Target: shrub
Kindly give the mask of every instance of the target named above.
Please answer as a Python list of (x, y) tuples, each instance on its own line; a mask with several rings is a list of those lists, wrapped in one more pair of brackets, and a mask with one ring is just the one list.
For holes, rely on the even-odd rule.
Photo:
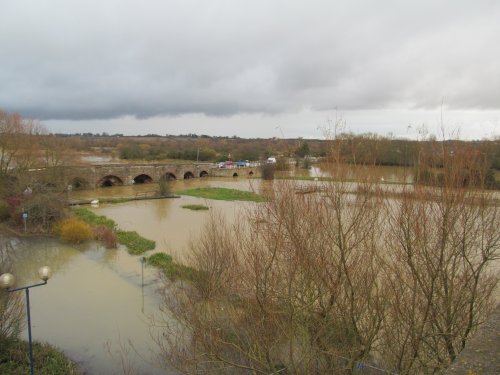
[(117, 248), (117, 237), (113, 230), (105, 226), (98, 226), (93, 228), (94, 230), (94, 235), (96, 239), (102, 242), (107, 249)]
[(93, 238), (93, 232), (91, 226), (82, 220), (77, 218), (64, 219), (66, 220), (61, 221), (55, 225), (54, 230), (59, 236), (62, 239), (69, 242), (78, 244)]
[(23, 211), (28, 213), (28, 224), (32, 231), (49, 231), (54, 224), (67, 216), (66, 201), (59, 196), (51, 193), (37, 194), (33, 193), (33, 194), (21, 200), (22, 205), (16, 207), (11, 214), (20, 224)]

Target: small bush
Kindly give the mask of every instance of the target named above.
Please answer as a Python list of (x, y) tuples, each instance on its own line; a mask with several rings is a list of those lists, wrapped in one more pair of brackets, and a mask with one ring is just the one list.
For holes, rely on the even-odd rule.
[(93, 228), (94, 230), (94, 235), (96, 239), (103, 243), (105, 247), (109, 249), (116, 248), (117, 246), (117, 241), (118, 243), (117, 237), (113, 230), (105, 226), (98, 226)]
[(61, 239), (69, 242), (78, 244), (84, 242), (93, 238), (93, 232), (91, 226), (82, 220), (75, 218), (69, 218), (71, 219), (66, 219), (57, 223), (54, 228), (55, 233), (57, 233)]

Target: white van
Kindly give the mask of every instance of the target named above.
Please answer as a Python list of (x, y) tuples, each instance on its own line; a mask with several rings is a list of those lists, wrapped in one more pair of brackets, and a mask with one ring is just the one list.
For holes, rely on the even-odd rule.
[(276, 164), (276, 158), (274, 157), (269, 157), (267, 160), (267, 164)]

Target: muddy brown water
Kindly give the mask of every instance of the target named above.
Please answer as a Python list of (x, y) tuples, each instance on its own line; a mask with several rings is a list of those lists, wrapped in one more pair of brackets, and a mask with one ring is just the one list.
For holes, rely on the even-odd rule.
[[(33, 288), (30, 292), (32, 330), (33, 340), (44, 341), (61, 348), (70, 358), (76, 361), (87, 374), (122, 374), (121, 367), (120, 351), (125, 348), (131, 367), (139, 374), (162, 374), (169, 373), (151, 366), (151, 348), (155, 348), (150, 334), (149, 315), (157, 313), (160, 302), (155, 292), (156, 284), (156, 275), (150, 268), (145, 268), (145, 286), (142, 290), (141, 265), (137, 258), (128, 254), (125, 249), (107, 250), (95, 243), (91, 243), (81, 246), (71, 246), (49, 238), (11, 239), (3, 238), (2, 249), (8, 241), (8, 246), (13, 254), (12, 265), (9, 270), (16, 276), (18, 286), (22, 286), (37, 283), (37, 269), (44, 264), (51, 267), (53, 274), (47, 285)], [(129, 339), (133, 344), (137, 353), (129, 347)], [(25, 329), (23, 336), (26, 340), (27, 334)]]
[[(62, 243), (54, 239), (42, 238), (17, 239), (11, 238), (0, 238), (2, 267), (16, 276), (18, 287), (37, 282), (37, 269), (45, 264), (52, 268), (53, 274), (47, 285), (31, 289), (30, 296), (33, 340), (47, 342), (60, 348), (71, 358), (77, 361), (87, 374), (124, 374), (123, 367), (129, 367), (137, 374), (170, 374), (174, 371), (156, 368), (155, 357), (156, 345), (152, 337), (156, 331), (151, 329), (150, 318), (159, 313), (160, 299), (156, 290), (160, 286), (155, 268), (144, 267), (144, 290), (142, 282), (140, 257), (129, 255), (124, 247), (110, 251), (96, 243), (74, 246)], [(105, 215), (115, 220), (121, 229), (134, 230), (158, 243), (155, 251), (165, 251), (180, 257), (186, 252), (188, 241), (198, 234), (208, 216), (207, 211), (193, 211), (180, 207), (185, 204), (202, 203), (225, 214), (229, 220), (242, 208), (250, 203), (206, 200), (192, 197), (182, 197), (177, 199), (169, 199), (127, 202), (113, 205), (102, 205), (98, 208), (92, 208), (97, 214)], [(198, 179), (174, 182), (174, 191), (190, 187), (215, 186), (249, 190), (261, 189), (261, 181), (246, 179), (223, 179), (207, 180)], [(75, 192), (80, 197), (112, 197), (129, 196), (156, 188), (154, 185), (139, 185)], [(22, 337), (27, 338), (26, 329)]]

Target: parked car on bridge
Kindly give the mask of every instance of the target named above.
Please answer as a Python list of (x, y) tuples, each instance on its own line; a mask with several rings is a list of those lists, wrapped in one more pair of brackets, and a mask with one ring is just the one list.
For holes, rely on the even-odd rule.
[(234, 168), (236, 164), (232, 161), (226, 161), (224, 162), (220, 162), (218, 166), (220, 168)]
[(237, 161), (236, 164), (239, 167), (248, 167), (250, 166), (250, 162), (247, 160), (244, 161), (240, 160), (241, 161)]

